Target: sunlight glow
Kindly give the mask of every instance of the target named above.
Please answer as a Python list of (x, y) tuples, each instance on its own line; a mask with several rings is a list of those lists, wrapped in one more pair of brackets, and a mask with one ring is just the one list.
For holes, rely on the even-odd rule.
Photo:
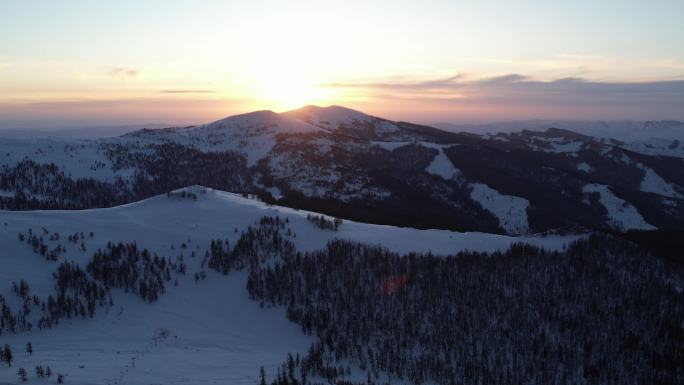
[(307, 104), (342, 105), (389, 118), (421, 122), (526, 119), (534, 118), (659, 119), (682, 119), (681, 94), (684, 90), (684, 32), (677, 17), (684, 12), (682, 0), (663, 0), (659, 6), (636, 0), (554, 2), (531, 0), (522, 5), (492, 0), (469, 2), (464, 0), (392, 1), (317, 1), (311, 0), (238, 2), (225, 0), (167, 1), (119, 0), (114, 13), (110, 3), (75, 0), (59, 2), (4, 0), (0, 2), (0, 15), (7, 15), (0, 24), (0, 124), (13, 125), (12, 121), (89, 119), (100, 113), (102, 122), (166, 122), (196, 124), (255, 109), (290, 110)]
[(330, 100), (334, 99), (334, 90), (329, 88), (320, 88), (295, 79), (275, 79), (267, 77), (258, 81), (255, 92), (253, 96), (260, 104), (264, 104), (275, 111), (284, 111), (294, 109), (309, 104), (325, 104)]

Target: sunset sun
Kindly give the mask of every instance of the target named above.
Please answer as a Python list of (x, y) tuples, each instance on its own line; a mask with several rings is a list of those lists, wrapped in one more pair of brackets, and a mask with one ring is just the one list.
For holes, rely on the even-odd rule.
[(324, 104), (329, 95), (325, 90), (317, 87), (295, 81), (288, 81), (287, 79), (279, 80), (271, 80), (263, 81), (258, 90), (259, 99), (269, 106), (275, 111), (290, 110), (309, 104)]
[(306, 74), (299, 68), (280, 65), (276, 68), (262, 65), (248, 72), (243, 82), (244, 92), (254, 101), (253, 108), (280, 111), (291, 110), (309, 104), (330, 104), (335, 101), (338, 93), (335, 89), (316, 86), (316, 81)]

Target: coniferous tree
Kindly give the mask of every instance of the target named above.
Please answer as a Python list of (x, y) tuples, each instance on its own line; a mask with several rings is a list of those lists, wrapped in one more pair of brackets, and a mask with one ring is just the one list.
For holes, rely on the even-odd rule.
[(2, 352), (2, 359), (10, 366), (13, 359), (13, 354), (11, 349), (9, 345), (7, 344), (6, 344)]
[(265, 377), (265, 371), (263, 366), (261, 366), (260, 371), (260, 380), (259, 385), (267, 385), (267, 383)]
[(20, 368), (17, 373), (19, 377), (19, 381), (22, 382), (27, 382), (28, 378), (27, 377), (27, 372), (24, 368)]

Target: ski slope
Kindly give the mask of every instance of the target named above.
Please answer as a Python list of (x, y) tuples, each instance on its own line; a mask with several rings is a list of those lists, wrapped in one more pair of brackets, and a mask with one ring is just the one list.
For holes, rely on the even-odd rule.
[[(258, 303), (249, 300), (245, 288), (246, 272), (233, 272), (227, 276), (201, 267), (202, 259), (212, 239), (226, 239), (234, 245), (241, 231), (265, 215), (286, 218), (295, 234), (294, 242), (301, 251), (320, 249), (331, 239), (340, 238), (381, 245), (398, 252), (420, 251), (447, 254), (463, 250), (491, 251), (504, 249), (514, 242), (526, 242), (550, 249), (561, 249), (578, 236), (516, 237), (478, 233), (460, 233), (442, 230), (422, 230), (358, 223), (345, 221), (337, 232), (315, 228), (306, 218), (307, 212), (274, 206), (233, 194), (197, 187), (184, 189), (197, 195), (197, 200), (158, 196), (139, 202), (112, 208), (77, 211), (0, 211), (0, 292), (12, 306), (12, 282), (23, 279), (29, 283), (32, 295), (48, 296), (54, 284), (52, 273), (60, 262), (52, 262), (33, 252), (30, 246), (18, 240), (17, 233), (32, 230), (43, 234), (43, 227), (50, 233), (59, 232), (67, 249), (59, 261), (71, 260), (84, 266), (97, 248), (104, 248), (108, 242), (133, 242), (160, 255), (174, 258), (182, 253), (188, 266), (186, 276), (179, 276), (178, 286), (169, 285), (158, 301), (150, 304), (133, 295), (112, 288), (114, 307), (97, 309), (94, 319), (63, 320), (51, 329), (0, 335), (0, 344), (13, 347), (15, 359), (11, 368), (0, 364), (0, 384), (17, 382), (17, 369), (23, 366), (29, 373), (30, 384), (54, 382), (56, 378), (40, 380), (34, 376), (36, 365), (50, 366), (53, 372), (65, 374), (67, 384), (256, 384), (260, 366), (265, 366), (268, 377), (272, 378), (288, 352), (304, 354), (314, 339), (303, 334), (299, 326), (288, 321), (283, 308), (261, 309)], [(85, 251), (65, 241), (66, 236), (75, 232), (94, 233), (84, 239)], [(198, 271), (206, 271), (207, 278), (196, 283), (193, 276)], [(23, 350), (29, 340), (35, 350), (30, 356)], [(45, 240), (51, 247), (59, 242)]]

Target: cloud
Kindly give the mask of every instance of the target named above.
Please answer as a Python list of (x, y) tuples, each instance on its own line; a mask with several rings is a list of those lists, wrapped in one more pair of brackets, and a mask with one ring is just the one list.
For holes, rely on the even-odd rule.
[(517, 83), (522, 82), (528, 80), (528, 78), (522, 75), (516, 74), (508, 74), (504, 75), (491, 77), (480, 80), (476, 82), (483, 85), (504, 84)]
[(112, 68), (109, 72), (110, 76), (114, 77), (133, 78), (137, 77), (139, 74), (141, 72), (137, 69), (125, 67), (114, 67), (116, 68)]
[(478, 78), (462, 76), (407, 82), (334, 83), (323, 86), (349, 90), (365, 94), (377, 104), (396, 102), (410, 102), (415, 106), (428, 106), (432, 110), (440, 109), (447, 114), (449, 110), (462, 112), (466, 108), (495, 115), (503, 111), (515, 115), (506, 117), (524, 118), (555, 117), (582, 119), (589, 117), (604, 119), (684, 119), (684, 80), (675, 80), (632, 82), (597, 81), (578, 77), (568, 77), (549, 80), (539, 80), (519, 74), (506, 74), (501, 76)]
[(410, 89), (414, 89), (450, 86), (456, 84), (457, 81), (463, 77), (462, 75), (455, 75), (449, 77), (423, 81), (411, 82), (402, 82), (398, 81), (392, 82), (370, 82), (328, 83), (318, 84), (319, 87), (340, 88), (382, 88), (395, 89), (399, 88)]
[(214, 93), (218, 92), (214, 90), (198, 89), (169, 89), (167, 90), (161, 90), (160, 93), (167, 94), (202, 94)]
[(173, 98), (167, 96), (160, 95), (156, 97), (150, 96), (134, 98), (114, 99), (97, 99), (79, 98), (63, 99), (51, 101), (31, 101), (4, 103), (0, 98), (0, 115), (3, 121), (28, 122), (34, 121), (51, 122), (53, 126), (65, 125), (59, 122), (83, 122), (101, 125), (158, 122), (177, 124), (192, 124), (205, 123), (249, 110), (250, 101), (234, 98), (198, 99), (190, 95)]

